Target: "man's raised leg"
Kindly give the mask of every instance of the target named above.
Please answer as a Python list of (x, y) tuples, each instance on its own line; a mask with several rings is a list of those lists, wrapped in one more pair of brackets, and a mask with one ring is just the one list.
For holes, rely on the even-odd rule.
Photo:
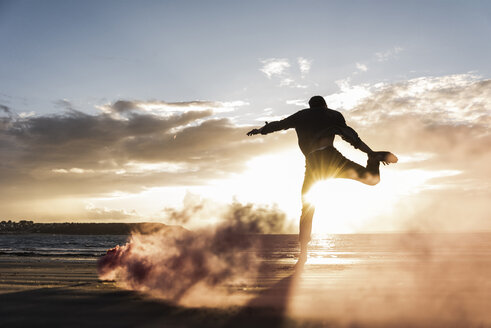
[(355, 180), (363, 183), (369, 185), (375, 185), (379, 183), (380, 179), (380, 175), (379, 168), (380, 162), (376, 159), (370, 158), (368, 159), (366, 167), (364, 167), (348, 159), (344, 158), (342, 169), (338, 171), (334, 178), (343, 178)]

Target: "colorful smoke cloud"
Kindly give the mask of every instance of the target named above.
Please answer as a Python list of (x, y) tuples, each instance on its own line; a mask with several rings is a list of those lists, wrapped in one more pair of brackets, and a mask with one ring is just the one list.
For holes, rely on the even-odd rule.
[[(291, 226), (287, 224), (285, 214), (275, 208), (257, 207), (235, 202), (229, 205), (219, 224), (215, 226), (192, 231), (176, 226), (167, 226), (149, 234), (133, 233), (127, 244), (110, 249), (98, 262), (99, 277), (104, 280), (115, 280), (118, 285), (124, 288), (144, 292), (176, 303), (190, 305), (219, 305), (226, 296), (228, 306), (232, 303), (239, 304), (248, 297), (240, 292), (242, 286), (255, 277), (258, 271), (259, 263), (255, 250), (258, 245), (254, 234), (291, 231)], [(197, 211), (203, 207), (196, 206)], [(175, 211), (174, 218), (179, 213)]]

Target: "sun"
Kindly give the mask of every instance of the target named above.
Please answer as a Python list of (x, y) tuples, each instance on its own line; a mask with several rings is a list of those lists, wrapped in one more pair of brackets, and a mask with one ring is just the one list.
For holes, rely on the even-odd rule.
[(378, 199), (379, 193), (376, 187), (368, 186), (356, 181), (345, 179), (331, 179), (319, 182), (307, 193), (307, 198), (316, 208), (313, 221), (313, 234), (340, 233), (351, 233), (355, 232), (366, 222), (378, 214), (379, 214), (383, 203), (387, 204), (386, 200)]
[[(311, 189), (308, 195), (309, 200), (316, 206), (313, 224), (313, 234), (338, 233), (351, 233), (358, 232), (360, 227), (366, 226), (370, 220), (391, 210), (398, 197), (393, 193), (394, 186), (389, 182), (393, 179), (388, 179), (376, 186), (369, 186), (356, 181), (345, 179), (332, 179), (317, 182)], [(230, 191), (236, 188), (234, 194), (242, 201), (265, 204), (276, 204), (297, 224), (300, 217), (301, 209), (301, 190), (305, 167), (305, 160), (297, 149), (293, 148), (285, 151), (255, 158), (248, 162), (248, 170), (234, 179), (232, 184), (227, 186), (223, 185), (220, 189)]]

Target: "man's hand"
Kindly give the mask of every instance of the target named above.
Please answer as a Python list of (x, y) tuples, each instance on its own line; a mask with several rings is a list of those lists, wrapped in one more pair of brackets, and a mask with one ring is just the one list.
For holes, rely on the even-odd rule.
[(258, 134), (266, 134), (261, 130), (267, 125), (268, 125), (268, 122), (266, 121), (264, 126), (258, 129), (254, 129), (248, 132), (247, 135), (250, 136)]
[(254, 135), (259, 134), (261, 133), (261, 129), (254, 129), (250, 131), (246, 134), (249, 136), (250, 136)]

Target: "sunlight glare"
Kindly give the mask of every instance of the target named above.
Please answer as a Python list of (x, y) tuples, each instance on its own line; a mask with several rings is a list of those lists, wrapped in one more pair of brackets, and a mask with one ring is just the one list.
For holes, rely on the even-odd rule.
[[(460, 171), (445, 170), (441, 171), (415, 170), (409, 170), (403, 171), (388, 169), (382, 174), (382, 181), (377, 186), (368, 186), (356, 181), (345, 179), (332, 179), (319, 182), (311, 189), (307, 196), (307, 200), (313, 203), (316, 207), (313, 223), (313, 233), (354, 233), (371, 226), (370, 222), (375, 222), (375, 218), (382, 216), (393, 216), (397, 211), (398, 204), (403, 201), (407, 196), (421, 192), (422, 190), (438, 188), (438, 184), (432, 183), (431, 179), (447, 176), (452, 176), (460, 173)], [(375, 224), (372, 228), (376, 231), (384, 230)]]

